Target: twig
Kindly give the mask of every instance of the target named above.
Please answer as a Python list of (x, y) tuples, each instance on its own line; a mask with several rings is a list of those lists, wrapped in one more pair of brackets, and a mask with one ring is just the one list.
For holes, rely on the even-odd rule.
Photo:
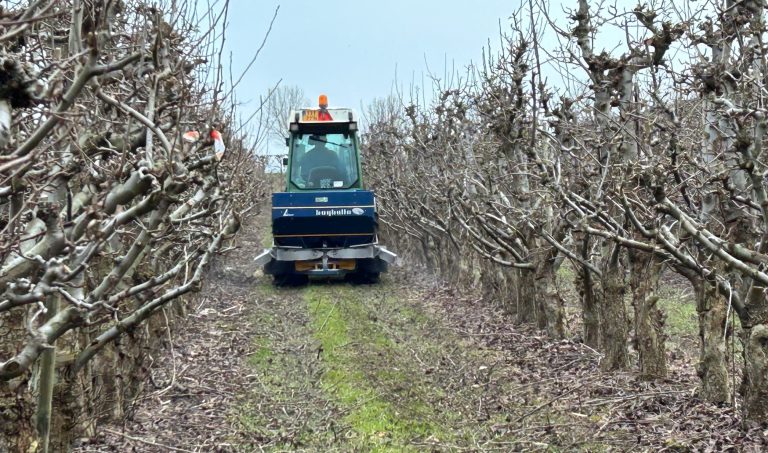
[(576, 390), (582, 388), (581, 386), (577, 386), (564, 392), (558, 396), (538, 406), (532, 410), (521, 416), (512, 423), (517, 424), (526, 418), (534, 414), (544, 408), (572, 393)]
[(168, 336), (170, 355), (171, 355), (172, 369), (172, 375), (171, 380), (167, 387), (163, 389), (156, 393), (157, 397), (165, 393), (173, 387), (175, 383), (177, 374), (177, 370), (175, 353), (173, 343), (173, 338), (172, 333), (166, 311), (165, 306), (161, 310), (163, 315)]
[(118, 435), (132, 441), (139, 442), (145, 444), (163, 448), (173, 451), (183, 452), (190, 453), (196, 453), (192, 450), (188, 450), (161, 444), (133, 436), (110, 429), (105, 427), (103, 430), (112, 434)]

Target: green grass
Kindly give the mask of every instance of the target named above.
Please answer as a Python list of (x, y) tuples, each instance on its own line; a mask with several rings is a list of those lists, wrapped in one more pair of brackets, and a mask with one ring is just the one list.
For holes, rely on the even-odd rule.
[(692, 336), (694, 337), (698, 335), (698, 316), (695, 303), (691, 298), (677, 291), (670, 290), (660, 292), (660, 298), (657, 304), (660, 309), (666, 314), (666, 324), (665, 328), (667, 333), (672, 336)]
[[(254, 290), (255, 312), (250, 321), (256, 326), (248, 363), (258, 382), (234, 411), (235, 420), (250, 441), (238, 441), (240, 451), (346, 451), (401, 452), (441, 450), (450, 445), (477, 445), (478, 440), (495, 438), (499, 435), (489, 426), (471, 422), (477, 411), (474, 407), (483, 395), (482, 379), (474, 384), (477, 373), (470, 371), (493, 362), (492, 353), (467, 348), (467, 340), (442, 327), (428, 309), (411, 301), (418, 296), (385, 281), (381, 285), (363, 286), (319, 283), (300, 288), (277, 289), (265, 281)], [(456, 381), (457, 372), (468, 382), (464, 386)], [(489, 416), (501, 408), (489, 408)]]
[(421, 325), (427, 323), (429, 320), (428, 316), (424, 312), (415, 309), (409, 306), (404, 306), (400, 308), (400, 313), (403, 317), (411, 322)]
[(264, 229), (261, 233), (260, 241), (260, 245), (264, 248), (268, 248), (272, 247), (273, 241), (273, 237), (270, 230), (266, 229)]
[(576, 276), (575, 270), (573, 269), (573, 265), (568, 261), (564, 261), (557, 270), (557, 278), (564, 282), (572, 284)]
[[(323, 287), (311, 287), (306, 290), (305, 299), (308, 305), (314, 336), (321, 342), (326, 370), (322, 379), (323, 388), (347, 410), (344, 420), (359, 437), (352, 442), (366, 451), (382, 452), (397, 451), (417, 451), (408, 445), (414, 439), (424, 440), (431, 437), (443, 439), (447, 437), (428, 405), (421, 399), (422, 393), (429, 390), (420, 387), (412, 378), (407, 371), (393, 368), (397, 356), (401, 354), (397, 346), (375, 323), (351, 287), (334, 288), (333, 295)], [(395, 405), (385, 394), (399, 390), (408, 394)], [(366, 363), (366, 358), (377, 358), (379, 363)]]
[(258, 368), (268, 363), (274, 355), (274, 351), (270, 348), (267, 341), (264, 341), (265, 344), (259, 344), (255, 353), (251, 354), (249, 358), (249, 364), (254, 367)]
[[(251, 376), (257, 376), (256, 383), (232, 410), (233, 421), (246, 436), (232, 441), (238, 451), (248, 452), (263, 451), (294, 451), (312, 447), (311, 451), (324, 451), (332, 440), (333, 431), (322, 424), (328, 402), (323, 397), (322, 390), (316, 386), (318, 376), (313, 374), (315, 369), (304, 354), (294, 353), (310, 346), (310, 329), (302, 319), (303, 307), (297, 308), (291, 299), (296, 297), (289, 292), (276, 289), (265, 279), (265, 283), (254, 288), (252, 301), (254, 308), (249, 323), (256, 326), (247, 362)], [(297, 395), (300, 395), (302, 411), (297, 411)]]
[[(269, 337), (265, 335), (255, 337), (253, 341), (254, 351), (249, 355), (248, 360), (249, 365), (255, 369), (264, 371), (266, 367), (271, 361), (275, 353), (274, 352), (272, 343)], [(254, 320), (254, 324), (262, 326), (268, 326), (274, 323), (274, 317), (267, 313), (261, 313)], [(273, 288), (270, 286), (264, 294), (274, 292)]]
[[(695, 360), (699, 337), (699, 323), (695, 300), (690, 290), (680, 285), (666, 285), (662, 283), (659, 292), (660, 299), (657, 304), (666, 317), (664, 329), (667, 335), (668, 349), (680, 351), (690, 356), (691, 360)], [(730, 338), (727, 343), (728, 356), (741, 357), (742, 345), (740, 341)], [(737, 339), (741, 331), (740, 321), (732, 310), (730, 316), (735, 318), (727, 320), (729, 327), (733, 321)]]

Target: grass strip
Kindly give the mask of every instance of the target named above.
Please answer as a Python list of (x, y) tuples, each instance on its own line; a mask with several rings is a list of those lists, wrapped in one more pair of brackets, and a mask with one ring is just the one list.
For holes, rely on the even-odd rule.
[[(407, 371), (397, 370), (397, 357), (402, 355), (397, 345), (388, 338), (377, 325), (370, 306), (364, 302), (361, 293), (366, 287), (356, 288), (348, 286), (311, 286), (305, 290), (304, 298), (307, 304), (314, 336), (320, 342), (323, 359), (326, 370), (322, 378), (323, 388), (348, 410), (344, 420), (359, 437), (350, 441), (358, 447), (377, 452), (402, 451), (417, 451), (411, 445), (415, 442), (423, 442), (430, 438), (446, 437), (438, 425), (432, 419), (431, 409), (418, 398), (419, 389), (414, 387)], [(408, 388), (409, 397), (395, 404), (387, 399), (392, 388)]]

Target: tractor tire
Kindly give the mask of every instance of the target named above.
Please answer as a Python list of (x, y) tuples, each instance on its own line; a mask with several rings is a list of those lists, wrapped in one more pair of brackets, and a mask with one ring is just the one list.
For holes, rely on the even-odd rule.
[(307, 275), (288, 273), (282, 274), (274, 274), (273, 282), (275, 286), (282, 287), (287, 287), (302, 286), (308, 283), (308, 277)]
[(359, 271), (347, 275), (347, 279), (350, 283), (363, 285), (370, 284), (375, 284), (379, 282), (380, 278), (380, 272), (363, 272)]

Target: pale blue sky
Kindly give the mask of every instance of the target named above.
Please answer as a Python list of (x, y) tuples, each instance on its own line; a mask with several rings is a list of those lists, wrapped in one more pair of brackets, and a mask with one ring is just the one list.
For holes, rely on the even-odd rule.
[[(260, 44), (278, 4), (280, 9), (267, 42), (254, 66), (236, 90), (241, 101), (251, 100), (251, 105), (281, 78), (282, 84), (300, 86), (313, 104), (321, 92), (327, 94), (331, 105), (351, 107), (358, 110), (374, 98), (386, 96), (391, 92), (395, 78), (407, 90), (413, 79), (419, 86), (427, 67), (437, 75), (443, 76), (446, 64), (462, 70), (472, 61), (479, 62), (488, 39), (498, 48), (499, 20), (507, 31), (508, 18), (519, 6), (520, 0), (480, 0), (470, 1), (404, 0), (375, 1), (311, 0), (231, 0), (227, 51), (233, 52), (233, 73), (238, 74), (247, 64)], [(249, 111), (249, 105), (242, 110)]]
[[(425, 88), (429, 95), (433, 87), (427, 75), (428, 70), (439, 79), (452, 70), (463, 75), (468, 64), (481, 64), (484, 47), (491, 45), (494, 57), (500, 46), (499, 31), (511, 33), (510, 16), (521, 11), (521, 2), (528, 9), (529, 0), (397, 0), (383, 1), (357, 0), (230, 0), (224, 67), (229, 68), (228, 55), (232, 56), (231, 70), (238, 78), (264, 39), (276, 8), (280, 7), (271, 32), (256, 62), (236, 89), (242, 115), (247, 118), (259, 106), (259, 99), (282, 79), (281, 85), (301, 87), (312, 106), (320, 93), (327, 94), (331, 106), (352, 108), (360, 113), (373, 99), (385, 97), (392, 93), (396, 82), (408, 102), (412, 85)], [(634, 8), (635, 1), (609, 0), (593, 3), (591, 13), (597, 14), (598, 4), (603, 7), (602, 16), (616, 14), (607, 4), (615, 4), (618, 25), (606, 25), (601, 28), (594, 44), (596, 52), (606, 50), (617, 55), (626, 52), (624, 20), (630, 21), (628, 32), (640, 39), (649, 33), (633, 20), (634, 15), (623, 13)], [(542, 70), (550, 88), (573, 97), (586, 89), (587, 76), (578, 64), (561, 65), (552, 63), (551, 54), (542, 49)], [(568, 30), (574, 25), (562, 9), (576, 7), (576, 0), (533, 0), (535, 4), (545, 5), (559, 29)], [(543, 47), (550, 51), (566, 44), (569, 40), (558, 35), (538, 11), (534, 14)], [(530, 16), (524, 12), (519, 16), (522, 28), (528, 28)], [(678, 48), (668, 54), (675, 61)]]

